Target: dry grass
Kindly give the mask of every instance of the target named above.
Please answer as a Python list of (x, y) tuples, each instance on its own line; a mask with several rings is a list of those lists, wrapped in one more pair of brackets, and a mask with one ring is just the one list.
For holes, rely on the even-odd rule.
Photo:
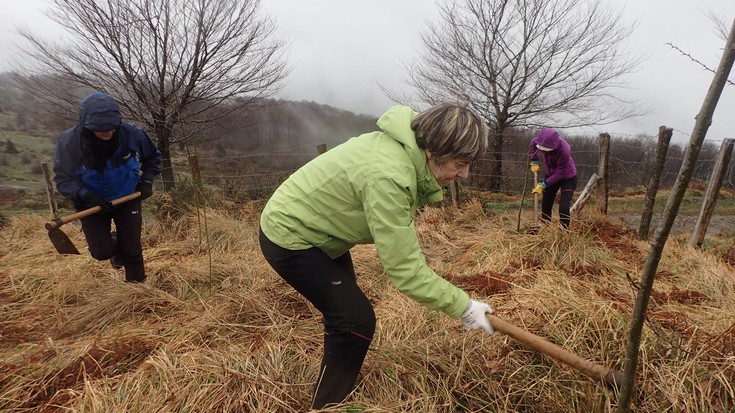
[[(47, 238), (41, 216), (18, 215), (0, 234), (0, 411), (8, 412), (302, 412), (308, 407), (321, 355), (321, 316), (272, 272), (257, 248), (257, 207), (246, 207), (237, 213), (217, 211), (187, 215), (175, 222), (147, 226), (144, 239), (149, 280), (143, 285), (129, 285), (105, 262), (97, 262), (88, 255), (80, 230), (71, 224), (63, 228), (82, 252), (80, 256), (58, 256)], [(622, 370), (629, 318), (635, 301), (635, 285), (649, 245), (635, 240), (633, 233), (612, 225), (603, 217), (576, 219), (569, 233), (550, 225), (536, 235), (515, 233), (515, 213), (485, 216), (479, 203), (471, 203), (461, 210), (428, 208), (418, 217), (417, 228), (429, 262), (439, 273), (492, 305), (498, 316), (597, 363)], [(375, 306), (379, 326), (355, 391), (346, 404), (330, 411), (359, 412), (605, 412), (616, 408), (616, 393), (500, 334), (489, 336), (463, 329), (458, 321), (419, 306), (389, 285), (372, 246), (358, 246), (352, 251), (360, 284)], [(685, 240), (671, 239), (667, 244), (654, 287), (643, 339), (635, 408), (639, 411), (727, 412), (735, 408), (735, 277), (732, 266), (717, 256), (688, 248)]]

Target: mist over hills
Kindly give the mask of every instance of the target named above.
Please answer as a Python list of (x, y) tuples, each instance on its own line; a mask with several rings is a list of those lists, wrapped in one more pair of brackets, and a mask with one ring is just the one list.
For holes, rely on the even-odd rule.
[[(311, 101), (292, 101), (280, 99), (265, 99), (250, 107), (234, 111), (201, 131), (193, 142), (204, 147), (217, 147), (230, 150), (259, 152), (288, 151), (323, 144), (332, 147), (354, 136), (376, 129), (376, 117), (356, 113)], [(51, 108), (49, 102), (31, 95), (20, 86), (9, 72), (0, 73), (0, 130), (20, 132), (54, 138), (61, 132), (76, 123), (75, 108)], [(135, 121), (124, 114), (126, 121)]]

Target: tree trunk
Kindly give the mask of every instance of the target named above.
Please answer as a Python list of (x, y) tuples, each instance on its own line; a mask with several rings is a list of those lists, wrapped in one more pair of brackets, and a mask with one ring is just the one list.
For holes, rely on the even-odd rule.
[(158, 141), (158, 148), (162, 155), (162, 170), (161, 175), (163, 183), (163, 189), (167, 192), (175, 188), (175, 184), (174, 173), (171, 160), (171, 129), (166, 127), (163, 122), (156, 122), (154, 128), (156, 137)]
[(694, 169), (702, 144), (712, 120), (713, 114), (735, 60), (735, 19), (733, 21), (720, 62), (695, 122), (688, 147), (676, 181), (667, 201), (660, 224), (657, 229), (644, 265), (639, 289), (630, 326), (629, 337), (626, 347), (626, 353), (623, 385), (618, 403), (618, 412), (625, 413), (630, 412), (630, 404), (634, 394), (635, 386), (635, 379), (642, 332), (649, 299), (653, 287), (653, 283), (662, 252)]
[(493, 153), (493, 161), (491, 171), (491, 191), (497, 193), (501, 191), (502, 183), (503, 144), (504, 126), (499, 126), (496, 128), (495, 135), (492, 137), (493, 141), (491, 142)]
[(170, 146), (167, 140), (165, 144), (159, 143), (159, 149), (162, 155), (162, 170), (161, 175), (163, 183), (163, 189), (167, 192), (175, 188), (174, 174), (171, 161)]

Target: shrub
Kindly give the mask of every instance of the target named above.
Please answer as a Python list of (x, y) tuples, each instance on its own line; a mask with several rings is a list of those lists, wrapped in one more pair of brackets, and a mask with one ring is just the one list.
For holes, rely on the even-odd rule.
[(196, 195), (196, 187), (193, 181), (185, 177), (179, 179), (174, 189), (153, 198), (154, 214), (159, 221), (164, 222), (169, 222), (177, 220), (190, 211), (193, 211), (205, 204), (212, 207), (211, 197), (205, 192), (200, 200)]
[(17, 154), (20, 152), (19, 151), (13, 142), (9, 139), (6, 142), (5, 149), (5, 153), (12, 154)]

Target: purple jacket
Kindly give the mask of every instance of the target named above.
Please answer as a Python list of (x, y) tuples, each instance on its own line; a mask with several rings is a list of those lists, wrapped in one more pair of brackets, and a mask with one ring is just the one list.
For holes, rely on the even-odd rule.
[[(551, 128), (542, 128), (536, 137), (531, 141), (530, 156), (531, 161), (538, 161), (539, 152), (543, 158), (543, 162), (547, 176), (545, 180), (548, 187), (558, 183), (563, 180), (575, 177), (577, 173), (575, 163), (571, 156), (571, 152), (570, 145), (559, 135), (557, 131)], [(543, 151), (538, 149), (536, 145), (539, 145), (554, 149), (551, 151)]]

